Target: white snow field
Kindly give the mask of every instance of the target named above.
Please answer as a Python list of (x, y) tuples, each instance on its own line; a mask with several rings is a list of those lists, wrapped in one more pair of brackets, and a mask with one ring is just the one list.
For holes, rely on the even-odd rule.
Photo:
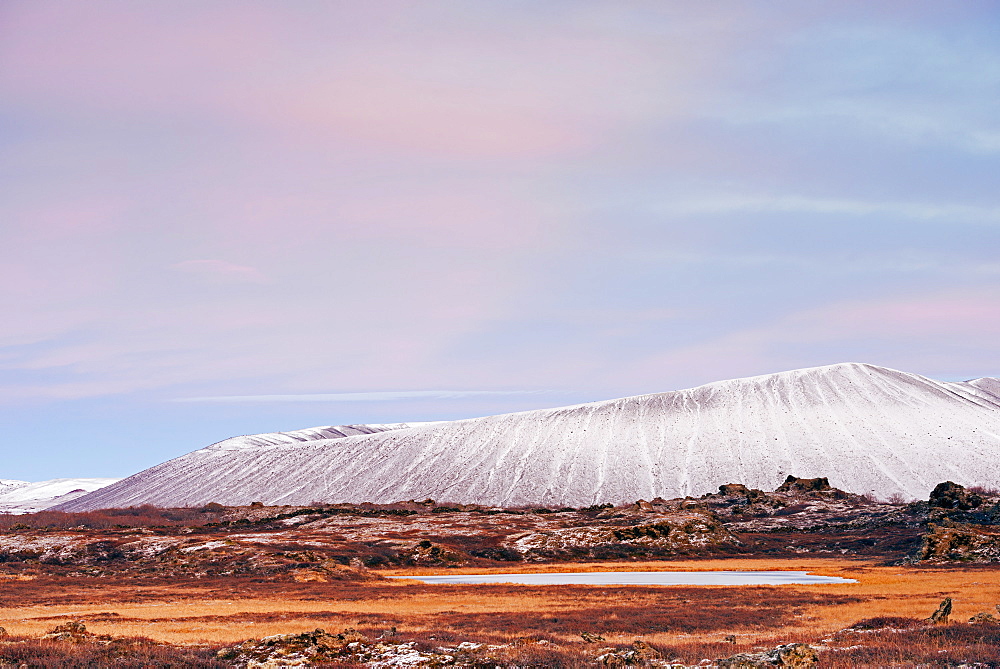
[(31, 482), (11, 480), (0, 480), (0, 513), (22, 514), (40, 511), (77, 498), (118, 481), (116, 478), (63, 478), (39, 482)]
[(867, 364), (847, 363), (719, 382), (691, 389), (557, 408), (422, 425), (350, 426), (235, 438), (173, 459), (59, 507), (70, 511), (145, 504), (186, 507), (216, 501), (225, 504), (307, 504), (315, 501), (384, 503), (429, 497), (441, 502), (511, 505), (577, 506), (704, 494), (732, 481), (771, 491), (790, 474), (801, 477), (827, 476), (835, 487), (885, 498), (894, 494), (923, 499), (941, 480), (992, 487), (1000, 486), (1000, 380), (945, 382)]

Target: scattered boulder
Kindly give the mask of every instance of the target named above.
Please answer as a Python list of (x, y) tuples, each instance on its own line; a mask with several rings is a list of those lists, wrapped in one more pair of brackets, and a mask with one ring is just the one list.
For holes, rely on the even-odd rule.
[(422, 540), (407, 550), (401, 552), (401, 557), (408, 562), (415, 565), (433, 565), (466, 563), (468, 559), (467, 555), (442, 545), (436, 544), (428, 540)]
[(656, 659), (661, 657), (661, 653), (647, 643), (641, 640), (637, 640), (633, 642), (632, 647), (637, 659), (642, 660)]
[(656, 511), (652, 503), (640, 499), (635, 503), (634, 508), (640, 512), (651, 513)]
[[(87, 631), (86, 626), (81, 621), (72, 621), (55, 627), (41, 636), (42, 639), (58, 641), (78, 642), (96, 640), (98, 636)], [(111, 637), (103, 637), (109, 639)]]
[(735, 497), (744, 499), (750, 501), (763, 501), (767, 499), (767, 494), (759, 489), (752, 489), (742, 484), (736, 483), (727, 483), (719, 486), (719, 490), (718, 494), (727, 497)]
[[(647, 666), (652, 661), (658, 660), (662, 657), (659, 652), (641, 640), (636, 640), (629, 649), (606, 649), (594, 660), (604, 666), (624, 667)], [(661, 663), (655, 661), (654, 666), (659, 666)]]
[(830, 485), (827, 477), (823, 477), (808, 479), (804, 479), (789, 475), (783, 484), (778, 487), (775, 492), (817, 492), (830, 491), (833, 489)]
[[(994, 616), (993, 614), (986, 612), (980, 612), (968, 619), (970, 624), (1000, 624), (1000, 617)], [(994, 607), (1000, 616), (1000, 603)]]
[(817, 652), (810, 645), (802, 643), (794, 643), (779, 646), (771, 650), (758, 653), (739, 653), (728, 658), (718, 659), (714, 663), (721, 669), (754, 669), (766, 667), (814, 667), (818, 662)]
[(748, 488), (745, 485), (736, 483), (719, 485), (719, 495), (726, 498), (734, 498), (748, 505), (764, 503), (772, 503), (776, 501), (763, 491), (755, 488)]
[(971, 624), (995, 624), (999, 622), (997, 618), (990, 613), (986, 612), (980, 612), (970, 618), (968, 622)]
[(952, 597), (946, 597), (939, 605), (935, 612), (926, 621), (936, 624), (947, 624), (952, 610), (953, 602)]
[(964, 486), (950, 481), (939, 483), (930, 494), (929, 506), (933, 508), (956, 509), (966, 511), (977, 508), (982, 505), (983, 499), (978, 494), (968, 492)]
[(719, 486), (719, 494), (725, 496), (737, 496), (744, 497), (749, 496), (750, 490), (744, 484), (734, 483), (729, 483), (727, 484), (723, 484)]

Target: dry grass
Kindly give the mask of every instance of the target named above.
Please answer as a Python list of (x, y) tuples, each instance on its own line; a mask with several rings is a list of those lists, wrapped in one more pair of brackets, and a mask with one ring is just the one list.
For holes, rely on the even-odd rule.
[[(11, 633), (35, 637), (68, 620), (83, 619), (91, 632), (119, 637), (144, 637), (173, 644), (230, 644), (252, 637), (354, 627), (376, 637), (396, 627), (400, 639), (430, 644), (468, 640), (489, 643), (511, 643), (524, 638), (549, 641), (552, 648), (530, 646), (524, 653), (559, 655), (567, 663), (580, 662), (596, 647), (581, 640), (581, 631), (601, 634), (609, 645), (625, 647), (640, 638), (666, 657), (696, 661), (793, 641), (816, 642), (863, 619), (891, 616), (925, 619), (945, 595), (954, 598), (953, 621), (963, 621), (1000, 603), (1000, 567), (890, 567), (852, 559), (791, 558), (786, 560), (750, 559), (571, 565), (523, 565), (524, 571), (669, 570), (798, 570), (857, 579), (857, 584), (730, 587), (694, 586), (594, 586), (428, 585), (411, 581), (301, 583), (235, 578), (136, 585), (111, 579), (78, 579), (40, 575), (33, 581), (5, 580), (0, 588), (0, 624)], [(842, 666), (899, 660), (901, 649), (912, 643), (928, 658), (970, 626), (962, 625), (950, 637), (934, 630), (912, 630), (905, 639), (881, 632), (864, 637), (878, 641), (870, 657), (848, 651), (826, 653)], [(974, 657), (982, 643), (972, 638), (961, 641), (967, 657)], [(389, 571), (395, 575), (428, 574), (431, 568)], [(501, 570), (447, 569), (448, 574)], [(732, 634), (737, 643), (724, 642)]]
[(922, 620), (895, 617), (860, 621), (850, 629), (842, 631), (825, 641), (828, 647), (823, 654), (824, 666), (834, 667), (883, 666), (951, 666), (975, 664), (979, 666), (1000, 666), (1000, 624), (994, 623), (971, 625), (967, 624), (929, 625)]

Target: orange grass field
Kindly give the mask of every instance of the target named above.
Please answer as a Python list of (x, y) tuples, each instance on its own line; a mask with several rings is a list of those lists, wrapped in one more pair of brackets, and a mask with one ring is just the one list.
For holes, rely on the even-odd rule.
[(497, 639), (543, 635), (558, 640), (578, 640), (580, 631), (600, 633), (610, 642), (628, 643), (640, 638), (651, 643), (676, 643), (690, 640), (717, 641), (728, 635), (736, 636), (741, 646), (776, 639), (813, 641), (862, 619), (880, 616), (927, 617), (946, 595), (954, 599), (953, 621), (964, 621), (979, 611), (992, 611), (1000, 601), (1000, 566), (936, 567), (881, 566), (871, 562), (843, 558), (797, 559), (736, 559), (691, 561), (522, 565), (514, 569), (397, 569), (380, 572), (385, 575), (572, 571), (793, 570), (857, 579), (857, 584), (758, 586), (586, 586), (426, 585), (411, 581), (287, 583), (254, 581), (196, 581), (143, 585), (85, 578), (0, 578), (0, 625), (13, 635), (36, 636), (67, 620), (83, 620), (91, 632), (121, 636), (141, 636), (176, 644), (223, 644), (266, 635), (296, 633), (321, 627), (331, 630), (354, 627), (371, 629), (397, 627), (400, 632), (431, 632), (455, 639), (485, 635)]

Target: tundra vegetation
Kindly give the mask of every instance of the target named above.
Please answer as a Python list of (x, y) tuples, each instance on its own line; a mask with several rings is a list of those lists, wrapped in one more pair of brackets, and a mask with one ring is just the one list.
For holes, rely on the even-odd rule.
[[(1000, 664), (1000, 494), (944, 482), (924, 502), (880, 501), (831, 488), (825, 479), (790, 479), (770, 493), (731, 483), (705, 496), (579, 508), (498, 508), (414, 499), (393, 504), (327, 504), (163, 509), (149, 506), (78, 513), (45, 512), (0, 518), (0, 665), (189, 667), (322, 665), (529, 666), (666, 666), (708, 664), (719, 666), (876, 666)], [(790, 569), (857, 579), (857, 584), (762, 586), (601, 586), (433, 585), (385, 578), (429, 573), (630, 570), (733, 570)]]

